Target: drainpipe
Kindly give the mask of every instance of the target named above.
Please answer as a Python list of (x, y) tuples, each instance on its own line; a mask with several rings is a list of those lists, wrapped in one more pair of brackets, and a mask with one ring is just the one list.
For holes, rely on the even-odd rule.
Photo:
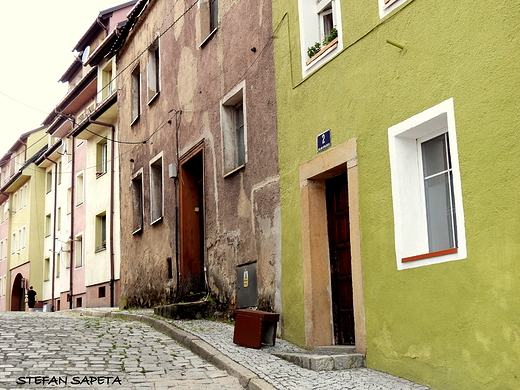
[(54, 200), (53, 213), (54, 217), (53, 226), (53, 235), (52, 254), (53, 252), (52, 259), (52, 269), (51, 292), (51, 298), (52, 302), (51, 311), (55, 312), (54, 311), (55, 305), (55, 273), (56, 251), (56, 247), (57, 217), (56, 219), (57, 213), (57, 182), (58, 184), (57, 177), (57, 162), (53, 161), (49, 157), (45, 156), (45, 159), (49, 161), (54, 164), (55, 168), (54, 187)]
[(96, 20), (97, 24), (104, 30), (106, 35), (105, 37), (105, 39), (107, 35), (108, 37), (108, 28), (102, 23), (101, 18), (99, 15), (98, 18)]
[(115, 176), (115, 126), (111, 124), (96, 121), (89, 118), (89, 123), (95, 124), (111, 128), (111, 160), (110, 167), (110, 207), (109, 205), (110, 219), (109, 231), (110, 243), (109, 247), (110, 255), (110, 306), (114, 308), (115, 302), (115, 294), (114, 290), (115, 278), (114, 239), (114, 214), (115, 210), (114, 205), (114, 198), (115, 186), (114, 182)]
[(74, 226), (75, 220), (74, 218), (75, 214), (75, 152), (76, 146), (74, 137), (72, 137), (72, 149), (71, 153), (72, 157), (71, 190), (71, 197), (70, 202), (71, 212), (71, 216), (70, 243), (71, 241), (69, 256), (70, 254), (70, 259), (69, 274), (70, 278), (69, 283), (69, 309), (73, 309), (73, 271), (75, 267), (75, 230)]

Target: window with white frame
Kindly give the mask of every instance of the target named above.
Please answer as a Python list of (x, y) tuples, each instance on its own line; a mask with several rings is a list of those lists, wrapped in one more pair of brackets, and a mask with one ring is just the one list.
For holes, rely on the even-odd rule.
[(143, 222), (144, 211), (143, 206), (143, 187), (142, 170), (141, 170), (132, 176), (131, 185), (133, 204), (133, 230), (132, 230), (134, 234), (142, 231), (144, 225)]
[(150, 47), (148, 51), (147, 81), (147, 94), (148, 104), (150, 104), (159, 93), (160, 89), (160, 63), (159, 42), (158, 38)]
[(16, 232), (14, 232), (12, 233), (11, 244), (11, 254), (15, 254), (17, 251), (17, 241)]
[(96, 231), (96, 243), (95, 252), (105, 251), (107, 247), (107, 222), (106, 211), (97, 215), (95, 223)]
[(163, 215), (163, 165), (162, 154), (155, 157), (150, 163), (150, 202), (151, 224), (153, 224), (161, 219)]
[(104, 139), (96, 145), (96, 177), (100, 177), (106, 173), (108, 169), (108, 143), (106, 139)]
[(45, 220), (45, 237), (49, 237), (51, 235), (52, 231), (52, 226), (51, 222), (52, 220), (51, 215), (50, 213), (46, 215)]
[(83, 240), (82, 235), (78, 235), (75, 239), (74, 244), (75, 245), (74, 250), (75, 264), (75, 268), (79, 268), (83, 266)]
[(466, 258), (466, 245), (461, 184), (458, 158), (453, 99), (449, 99), (392, 127), (388, 130), (394, 216), (396, 254), (398, 269), (411, 268)]
[(50, 279), (51, 268), (50, 263), (51, 265), (50, 258), (51, 257), (46, 257), (44, 260), (44, 281), (49, 281)]
[(200, 35), (199, 34), (200, 41), (200, 46), (204, 45), (209, 39), (214, 34), (218, 27), (218, 15), (219, 13), (218, 0), (201, 0), (199, 4), (199, 8), (200, 16), (199, 14), (200, 29), (199, 27)]
[(136, 122), (140, 115), (141, 111), (141, 74), (138, 65), (133, 71), (131, 75), (131, 123)]
[(83, 204), (84, 200), (84, 177), (83, 173), (81, 173), (76, 176), (76, 206)]
[(4, 240), (0, 240), (0, 261), (4, 260), (4, 248), (5, 244)]
[(408, 0), (378, 0), (379, 12), (380, 18), (384, 17), (400, 6), (405, 2)]
[(244, 166), (247, 160), (247, 129), (245, 99), (245, 82), (242, 82), (222, 99), (221, 104), (221, 123), (223, 146), (223, 164), (224, 176)]
[(110, 96), (115, 89), (114, 68), (113, 61), (109, 61), (102, 70), (101, 77), (101, 87), (102, 89), (101, 96), (103, 100)]
[(341, 51), (342, 45), (340, 0), (299, 0), (300, 41), (302, 57), (302, 69), (304, 78), (318, 67), (329, 60)]
[(26, 228), (25, 226), (19, 229), (19, 249), (21, 250), (25, 249), (26, 245)]
[(52, 191), (52, 170), (48, 170), (46, 174), (46, 192), (48, 193)]
[(57, 253), (55, 257), (55, 278), (59, 278), (60, 277), (61, 265), (61, 258), (60, 253)]

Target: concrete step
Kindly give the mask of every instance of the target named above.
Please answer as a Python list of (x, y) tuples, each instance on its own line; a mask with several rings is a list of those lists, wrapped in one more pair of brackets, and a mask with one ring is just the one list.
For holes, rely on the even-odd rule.
[(295, 352), (277, 352), (273, 354), (290, 362), (304, 368), (316, 371), (329, 371), (342, 370), (365, 367), (365, 355), (355, 352), (355, 346), (324, 346), (318, 347), (311, 351)]

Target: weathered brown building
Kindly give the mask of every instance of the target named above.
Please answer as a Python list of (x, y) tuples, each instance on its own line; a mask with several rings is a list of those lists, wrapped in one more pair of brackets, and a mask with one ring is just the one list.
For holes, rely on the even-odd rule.
[(136, 4), (113, 50), (117, 51), (118, 86), (121, 207), (121, 307), (148, 306), (208, 295), (224, 309), (253, 306), (266, 310), (280, 310), (279, 290), (280, 234), (279, 186), (272, 35), (271, 0), (227, 0), (185, 1), (147, 0)]

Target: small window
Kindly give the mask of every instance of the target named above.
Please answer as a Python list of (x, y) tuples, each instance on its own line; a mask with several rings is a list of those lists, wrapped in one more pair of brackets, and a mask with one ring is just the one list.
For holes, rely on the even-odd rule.
[(216, 31), (218, 27), (218, 15), (219, 13), (218, 0), (202, 0), (199, 5), (199, 10), (200, 14), (199, 17), (200, 25), (198, 37), (199, 38), (200, 46), (202, 46), (209, 41)]
[(329, 60), (341, 51), (342, 47), (340, 0), (298, 0), (299, 9), (300, 35), (302, 59), (302, 69), (304, 78), (320, 66)]
[(52, 231), (52, 227), (51, 220), (52, 222), (51, 214), (47, 214), (45, 218), (45, 237), (49, 237), (51, 235)]
[(103, 213), (96, 216), (96, 246), (95, 251), (98, 252), (106, 250), (107, 245), (106, 238), (106, 231), (107, 225), (106, 212)]
[(17, 251), (17, 247), (16, 232), (14, 232), (12, 233), (11, 246), (11, 254), (15, 254)]
[(98, 288), (98, 298), (105, 298), (106, 296), (106, 287), (104, 286), (102, 286)]
[(49, 170), (46, 175), (46, 192), (48, 193), (52, 191), (52, 170)]
[(132, 73), (131, 78), (131, 124), (135, 123), (138, 119), (140, 115), (141, 111), (141, 76), (140, 72), (139, 67), (136, 67)]
[(150, 104), (159, 93), (160, 89), (160, 63), (159, 44), (158, 39), (150, 48), (148, 52), (147, 80), (147, 87), (148, 91), (147, 93), (148, 103)]
[(77, 236), (75, 240), (75, 247), (74, 251), (75, 259), (75, 268), (79, 268), (83, 266), (83, 243), (82, 236)]
[(44, 281), (49, 281), (50, 279), (51, 268), (50, 265), (50, 258), (48, 257), (44, 259)]
[(160, 157), (156, 157), (150, 165), (150, 201), (151, 223), (152, 224), (162, 219), (163, 213), (163, 169), (162, 156), (158, 156)]
[(113, 69), (112, 61), (109, 61), (102, 71), (102, 90), (101, 95), (103, 100), (110, 96), (115, 89), (115, 83)]
[(403, 4), (403, 3), (407, 1), (408, 0), (378, 0), (380, 18), (384, 17)]
[(133, 203), (133, 233), (141, 232), (143, 228), (143, 215), (144, 211), (143, 206), (143, 192), (142, 171), (135, 175), (131, 182), (131, 186)]
[(107, 140), (103, 140), (97, 144), (96, 151), (96, 177), (99, 177), (107, 173), (108, 167), (108, 144)]
[(246, 128), (246, 115), (244, 103), (244, 83), (239, 86), (224, 98), (221, 108), (221, 123), (223, 142), (223, 151), (224, 175), (229, 174), (242, 167), (246, 164), (246, 141), (247, 137)]
[(448, 100), (394, 126), (389, 129), (389, 143), (395, 230), (395, 241), (398, 269), (404, 269), (462, 259), (466, 258), (466, 246), (461, 185), (456, 138), (453, 99)]
[(84, 200), (84, 180), (83, 173), (81, 173), (76, 176), (76, 206), (79, 206), (83, 204)]
[(55, 277), (56, 279), (60, 277), (61, 259), (60, 253), (57, 253), (55, 257)]
[(58, 207), (57, 210), (57, 216), (56, 214), (57, 222), (57, 230), (60, 231), (61, 229), (61, 207)]
[(25, 226), (19, 229), (19, 249), (21, 250), (25, 249), (26, 245), (26, 228)]
[(57, 175), (58, 185), (60, 185), (62, 180), (62, 161), (60, 160), (57, 164)]
[(82, 298), (80, 297), (79, 296), (76, 300), (76, 307), (82, 307)]

